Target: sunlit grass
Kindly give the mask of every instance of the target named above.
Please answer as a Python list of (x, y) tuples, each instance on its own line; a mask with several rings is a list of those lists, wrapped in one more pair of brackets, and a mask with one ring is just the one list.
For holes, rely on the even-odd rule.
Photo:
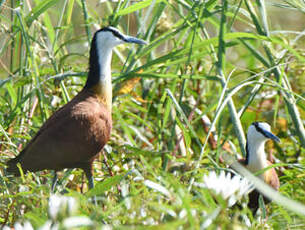
[[(94, 175), (97, 182), (96, 189), (89, 192), (82, 171), (63, 172), (56, 193), (73, 196), (78, 204), (74, 213), (67, 212), (54, 221), (62, 228), (68, 228), (64, 220), (74, 216), (88, 217), (91, 222), (83, 228), (93, 229), (105, 224), (119, 228), (139, 228), (143, 225), (156, 225), (162, 229), (177, 229), (180, 225), (184, 229), (246, 227), (245, 215), (249, 218), (253, 229), (269, 226), (275, 229), (300, 229), (304, 227), (304, 217), (274, 202), (267, 207), (268, 218), (263, 220), (253, 217), (245, 206), (228, 208), (222, 197), (214, 196), (212, 191), (191, 185), (201, 183), (204, 175), (211, 171), (227, 170), (228, 162), (224, 162), (219, 158), (229, 151), (234, 159), (242, 155), (244, 143), (244, 131), (254, 120), (262, 120), (272, 124), (272, 129), (282, 139), (280, 144), (269, 144), (267, 152), (273, 154), (276, 163), (282, 163), (277, 168), (281, 183), (280, 194), (301, 203), (305, 204), (305, 165), (304, 158), (305, 134), (303, 126), (305, 113), (303, 35), (299, 27), (282, 28), (280, 23), (273, 25), (274, 16), (271, 10), (279, 10), (285, 15), (295, 14), (294, 17), (304, 20), (305, 5), (300, 1), (282, 1), (273, 4), (263, 1), (168, 1), (121, 1), (117, 3), (103, 2), (46, 0), (42, 1), (25, 1), (22, 5), (17, 1), (0, 1), (0, 133), (1, 169), (5, 167), (5, 162), (16, 155), (34, 135), (46, 119), (56, 110), (76, 95), (84, 84), (88, 67), (88, 51), (91, 37), (96, 29), (111, 24), (128, 34), (137, 35), (150, 43), (142, 47), (133, 46), (116, 48), (112, 63), (114, 96), (112, 137), (105, 150), (108, 168), (102, 155), (94, 164)], [(4, 175), (4, 170), (0, 170), (0, 223), (12, 227), (17, 221), (28, 220), (36, 229), (52, 219), (48, 211), (52, 173), (48, 171), (27, 174), (20, 178)], [(206, 138), (209, 130), (201, 116), (208, 116), (215, 127), (214, 144)], [(100, 204), (96, 207), (89, 202), (89, 198), (96, 194)], [(110, 176), (110, 169), (114, 176)]]

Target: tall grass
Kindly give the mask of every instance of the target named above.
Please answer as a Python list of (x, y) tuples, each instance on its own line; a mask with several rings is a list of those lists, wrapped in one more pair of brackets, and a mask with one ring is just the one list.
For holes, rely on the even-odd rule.
[[(112, 138), (104, 150), (107, 160), (103, 155), (95, 162), (94, 175), (98, 182), (95, 189), (87, 192), (86, 181), (80, 170), (63, 171), (57, 193), (73, 196), (79, 201), (79, 207), (75, 215), (87, 216), (92, 222), (87, 228), (93, 228), (106, 224), (120, 228), (141, 228), (142, 224), (155, 225), (164, 229), (184, 229), (245, 227), (245, 221), (238, 217), (248, 215), (254, 229), (268, 225), (275, 229), (304, 229), (304, 214), (290, 209), (289, 200), (278, 204), (276, 199), (268, 208), (269, 218), (263, 221), (253, 218), (247, 208), (228, 208), (221, 197), (214, 197), (210, 191), (193, 186), (202, 181), (202, 177), (210, 170), (227, 170), (228, 161), (222, 161), (222, 156), (230, 150), (230, 158), (236, 159), (244, 154), (245, 138), (244, 130), (255, 120), (267, 121), (282, 140), (280, 144), (268, 145), (268, 153), (273, 153), (281, 182), (280, 194), (301, 204), (305, 202), (304, 157), (305, 138), (304, 121), (305, 112), (303, 34), (298, 27), (289, 28), (271, 21), (279, 19), (272, 11), (278, 10), (289, 19), (291, 15), (304, 21), (305, 4), (299, 0), (274, 2), (260, 0), (254, 1), (215, 1), (166, 1), (156, 0), (111, 2), (75, 0), (15, 1), (0, 1), (0, 114), (0, 133), (1, 169), (5, 167), (5, 162), (17, 154), (33, 136), (45, 120), (56, 110), (76, 95), (85, 83), (88, 66), (88, 53), (90, 41), (94, 31), (103, 26), (112, 25), (129, 34), (137, 35), (150, 43), (145, 47), (119, 47), (115, 49), (112, 65), (114, 96)], [(0, 222), (11, 227), (16, 221), (29, 220), (36, 229), (48, 220), (48, 199), (50, 195), (51, 172), (29, 173), (19, 178), (6, 175), (0, 170)], [(97, 194), (99, 205), (95, 206), (88, 202), (88, 198)], [(205, 117), (210, 117), (212, 125), (206, 130)], [(207, 139), (213, 131), (215, 146)]]

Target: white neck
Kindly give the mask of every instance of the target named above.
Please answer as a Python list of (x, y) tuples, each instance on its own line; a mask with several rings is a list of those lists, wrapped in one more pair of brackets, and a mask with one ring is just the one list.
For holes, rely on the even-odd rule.
[(100, 81), (107, 80), (110, 78), (111, 81), (111, 68), (112, 52), (112, 48), (106, 47), (99, 43), (97, 43), (98, 62), (99, 63), (100, 71)]
[(100, 72), (99, 75), (98, 91), (101, 96), (102, 96), (105, 103), (109, 110), (111, 111), (112, 99), (112, 92), (111, 73), (111, 69), (112, 51), (112, 47), (106, 47), (99, 43), (97, 44), (98, 56), (98, 60)]
[[(267, 167), (268, 166), (266, 157), (265, 148), (264, 150), (265, 145), (265, 141), (258, 141), (248, 140), (248, 146), (249, 156), (247, 168), (252, 172), (256, 172)], [(261, 175), (259, 176), (263, 178), (263, 175)]]

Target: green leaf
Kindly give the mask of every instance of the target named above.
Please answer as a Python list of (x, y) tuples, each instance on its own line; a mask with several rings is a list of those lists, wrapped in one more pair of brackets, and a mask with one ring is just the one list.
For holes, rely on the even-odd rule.
[(262, 218), (265, 219), (267, 215), (266, 207), (264, 201), (263, 197), (261, 194), (259, 197), (259, 207), (261, 208), (262, 212)]
[(10, 96), (11, 100), (11, 106), (14, 107), (16, 105), (17, 101), (17, 95), (15, 89), (13, 87), (11, 82), (8, 82), (6, 85), (6, 87)]
[(26, 18), (26, 22), (27, 26), (30, 26), (37, 18), (51, 7), (55, 5), (59, 0), (50, 0), (46, 1), (47, 0), (43, 1), (39, 1), (41, 2), (36, 6), (32, 10), (28, 15)]
[(126, 8), (119, 10), (116, 15), (119, 16), (120, 16), (132, 13), (133, 12), (140, 10), (147, 7), (151, 5), (153, 1), (156, 4), (161, 2), (166, 3), (166, 1), (162, 0), (154, 0), (156, 1), (151, 0), (147, 0), (145, 1), (140, 1)]
[(97, 183), (93, 189), (89, 190), (86, 194), (86, 196), (90, 197), (94, 196), (101, 195), (112, 188), (114, 186), (118, 184), (126, 175), (127, 174), (119, 174), (121, 175), (116, 175), (112, 177), (107, 178), (103, 181)]

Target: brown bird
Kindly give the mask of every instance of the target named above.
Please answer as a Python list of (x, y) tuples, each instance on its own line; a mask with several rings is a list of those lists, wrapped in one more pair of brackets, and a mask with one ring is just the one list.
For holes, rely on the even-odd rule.
[(83, 89), (69, 102), (53, 114), (42, 126), (34, 137), (20, 153), (16, 158), (7, 161), (7, 172), (15, 174), (17, 177), (20, 173), (17, 164), (19, 162), (24, 172), (30, 171), (34, 172), (48, 169), (55, 170), (52, 188), (53, 189), (57, 179), (56, 171), (66, 168), (79, 168), (83, 169), (88, 179), (90, 188), (94, 187), (92, 172), (92, 163), (101, 151), (109, 139), (112, 127), (111, 109), (112, 103), (111, 64), (112, 54), (112, 49), (116, 46), (125, 43), (147, 44), (142, 40), (123, 34), (113, 27), (106, 27), (97, 31), (94, 35), (91, 44), (89, 63), (89, 71), (87, 81)]
[[(239, 162), (250, 171), (253, 173), (255, 173), (271, 165), (271, 163), (266, 159), (266, 155), (264, 147), (265, 147), (265, 143), (269, 138), (277, 142), (280, 142), (280, 139), (278, 137), (271, 133), (271, 129), (269, 124), (262, 122), (253, 122), (249, 128), (247, 134), (246, 155), (246, 159), (240, 159)], [(258, 176), (267, 184), (276, 190), (278, 190), (280, 185), (279, 179), (277, 174), (274, 168), (271, 168)], [(260, 193), (256, 190), (253, 190), (249, 195), (249, 201), (248, 206), (252, 211), (253, 214), (255, 214), (259, 206), (259, 197)], [(267, 198), (263, 196), (265, 204), (271, 201)]]

